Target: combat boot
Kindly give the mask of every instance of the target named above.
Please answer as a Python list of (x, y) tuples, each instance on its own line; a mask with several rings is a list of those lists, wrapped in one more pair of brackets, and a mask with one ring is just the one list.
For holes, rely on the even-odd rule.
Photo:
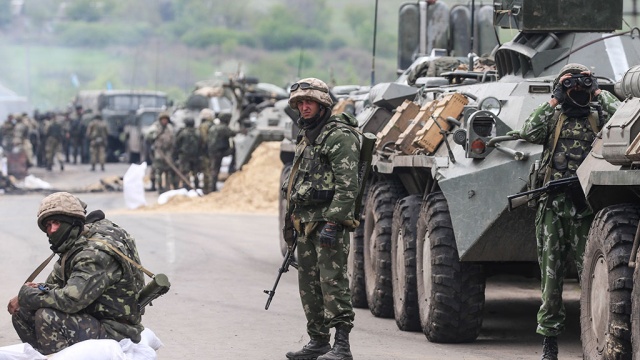
[(288, 352), (286, 355), (287, 359), (292, 360), (315, 360), (319, 358), (317, 357), (325, 354), (331, 350), (329, 339), (313, 339), (312, 337), (308, 344), (304, 345), (302, 349), (298, 351), (294, 352)]
[(91, 171), (95, 171), (95, 164), (92, 164), (90, 171), (91, 169)]
[(336, 328), (335, 339), (334, 345), (332, 349), (324, 355), (317, 358), (317, 360), (354, 360), (350, 351), (349, 336), (350, 328), (346, 326), (341, 326)]
[(151, 180), (151, 186), (149, 190), (150, 191), (156, 191), (156, 189), (155, 180)]
[(541, 360), (558, 360), (558, 349), (557, 338), (553, 336), (545, 336), (543, 340), (543, 348)]

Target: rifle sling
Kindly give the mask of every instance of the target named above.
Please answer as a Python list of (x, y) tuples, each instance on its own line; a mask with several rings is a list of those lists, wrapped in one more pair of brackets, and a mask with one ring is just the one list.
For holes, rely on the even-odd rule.
[(107, 242), (108, 241), (97, 239), (91, 239), (91, 240), (102, 243), (117, 254), (130, 263), (136, 268), (140, 270), (150, 277), (150, 278), (154, 278), (155, 275), (151, 272), (127, 256), (118, 249)]
[(52, 253), (49, 257), (42, 262), (29, 276), (26, 280), (25, 283), (32, 282), (39, 274), (48, 264), (55, 255), (55, 253)]

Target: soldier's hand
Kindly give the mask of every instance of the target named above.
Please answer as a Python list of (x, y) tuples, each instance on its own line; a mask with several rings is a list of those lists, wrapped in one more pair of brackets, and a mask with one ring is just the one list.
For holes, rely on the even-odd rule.
[(16, 296), (10, 300), (7, 307), (8, 312), (12, 315), (19, 310), (18, 297)]
[(333, 248), (336, 244), (336, 240), (337, 234), (339, 230), (339, 225), (332, 222), (327, 222), (323, 227), (319, 235), (319, 241), (321, 247)]
[(561, 82), (555, 87), (555, 88), (552, 95), (552, 98), (556, 99), (556, 101), (560, 104), (564, 103), (566, 96), (565, 90)]
[(511, 130), (506, 133), (507, 136), (511, 136), (517, 139), (519, 139), (521, 138), (520, 131), (518, 130)]

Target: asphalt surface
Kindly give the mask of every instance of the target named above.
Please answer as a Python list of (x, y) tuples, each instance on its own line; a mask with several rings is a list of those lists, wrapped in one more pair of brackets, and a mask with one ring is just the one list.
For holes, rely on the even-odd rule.
[[(263, 310), (267, 297), (262, 290), (271, 288), (282, 260), (278, 245), (278, 223), (276, 215), (148, 212), (126, 210), (122, 192), (88, 192), (81, 190), (105, 177), (122, 176), (127, 168), (127, 164), (108, 164), (105, 172), (90, 172), (87, 165), (67, 165), (64, 172), (32, 169), (34, 175), (52, 184), (55, 189), (73, 191), (88, 204), (88, 210), (102, 209), (110, 219), (127, 229), (136, 239), (143, 265), (153, 272), (167, 274), (172, 284), (170, 292), (154, 302), (143, 317), (143, 324), (155, 332), (164, 345), (158, 352), (158, 359), (285, 359), (284, 354), (290, 350), (297, 350), (309, 340), (305, 332), (305, 321), (297, 292), (297, 279), (295, 271), (284, 274), (269, 311)], [(478, 341), (467, 344), (437, 344), (428, 342), (423, 333), (399, 332), (393, 319), (376, 318), (366, 309), (356, 309), (355, 327), (351, 335), (351, 346), (355, 359), (377, 360), (442, 359), (540, 359), (541, 337), (535, 334), (535, 317), (539, 303), (539, 283), (531, 279), (502, 277), (488, 279), (483, 327)], [(0, 254), (1, 277), (0, 298), (7, 301), (16, 294), (23, 281), (49, 254), (47, 240), (36, 224), (36, 213), (39, 202), (49, 192), (41, 191), (15, 195), (0, 195), (0, 217), (3, 221), (2, 250)], [(575, 282), (567, 282), (565, 290), (565, 303), (567, 307), (567, 331), (559, 337), (561, 359), (582, 359), (579, 335), (579, 290)], [(21, 342), (12, 327), (9, 314), (0, 315), (0, 347)], [(157, 193), (147, 192), (146, 197), (150, 204), (157, 199)], [(43, 281), (51, 265), (36, 280)]]

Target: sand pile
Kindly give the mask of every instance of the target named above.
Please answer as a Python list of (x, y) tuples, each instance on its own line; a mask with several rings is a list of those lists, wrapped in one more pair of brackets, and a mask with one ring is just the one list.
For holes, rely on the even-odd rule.
[(184, 196), (173, 197), (165, 205), (154, 205), (139, 209), (141, 211), (184, 212), (229, 212), (252, 213), (266, 213), (277, 214), (278, 208), (280, 181), (280, 174), (283, 167), (279, 157), (280, 142), (267, 142), (262, 144), (253, 152), (250, 160), (241, 170), (234, 173), (225, 180), (222, 190), (197, 198), (191, 198)]

